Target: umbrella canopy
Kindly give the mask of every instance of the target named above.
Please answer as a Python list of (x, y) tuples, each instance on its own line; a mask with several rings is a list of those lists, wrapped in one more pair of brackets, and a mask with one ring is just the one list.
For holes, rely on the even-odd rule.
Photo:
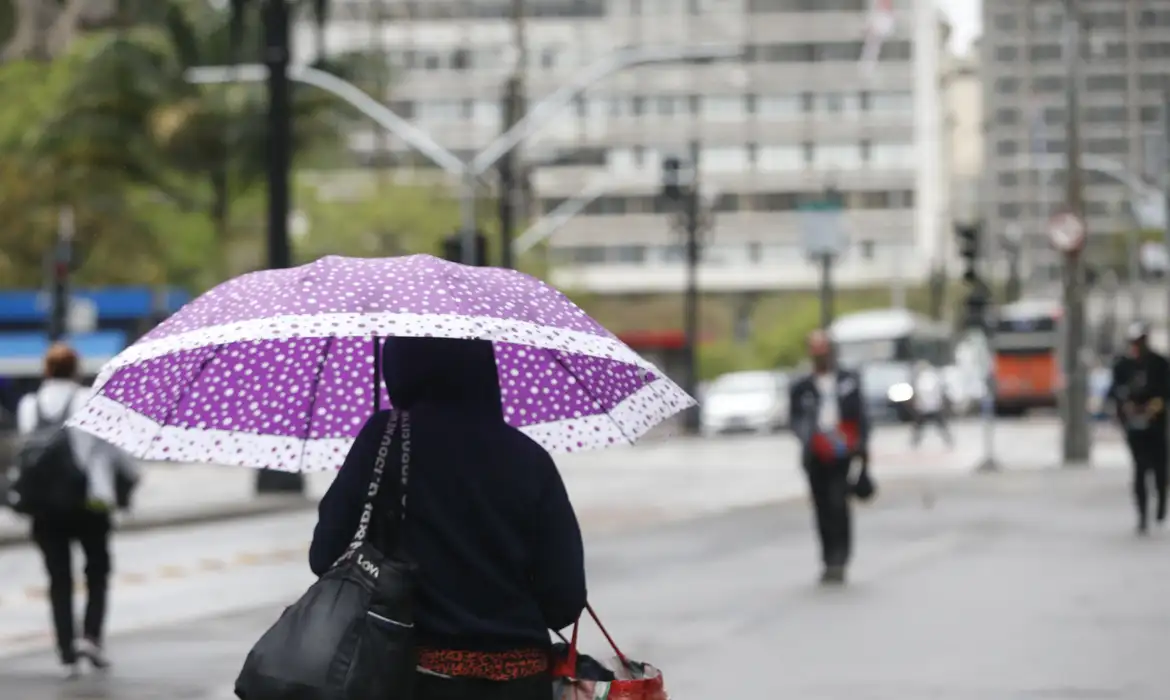
[(423, 255), (378, 259), (328, 257), (298, 268), (251, 273), (225, 283), (197, 298), (111, 361), (98, 377), (93, 397), (70, 424), (113, 443), (142, 459), (205, 462), (294, 471), (336, 469), (375, 404), (374, 390), (383, 391), (380, 406), (389, 405), (383, 389), (375, 380), (379, 340), (390, 336), (428, 336), (491, 340), (497, 357), (504, 418), (552, 452), (570, 452), (633, 442), (656, 424), (694, 403), (685, 392), (551, 286), (513, 270), (469, 267)]

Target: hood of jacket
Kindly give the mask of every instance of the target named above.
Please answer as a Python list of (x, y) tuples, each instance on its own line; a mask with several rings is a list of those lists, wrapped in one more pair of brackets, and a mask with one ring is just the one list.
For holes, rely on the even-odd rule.
[(395, 408), (409, 409), (423, 401), (475, 405), (491, 409), (502, 417), (498, 371), (493, 347), (490, 341), (423, 337), (392, 337), (385, 340), (382, 352), (382, 376), (392, 404)]

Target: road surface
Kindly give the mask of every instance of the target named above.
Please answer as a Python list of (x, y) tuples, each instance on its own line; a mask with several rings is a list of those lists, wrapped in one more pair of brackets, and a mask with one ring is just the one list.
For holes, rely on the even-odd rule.
[[(1160, 700), (1170, 696), (1163, 660), (1170, 644), (1170, 534), (1161, 531), (1143, 540), (1133, 534), (1124, 470), (1037, 470), (953, 479), (909, 480), (887, 485), (878, 503), (859, 510), (858, 555), (848, 587), (824, 590), (814, 583), (817, 571), (806, 506), (798, 501), (588, 538), (591, 600), (628, 653), (662, 666), (675, 700), (793, 699), (818, 700)], [(226, 700), (246, 649), (309, 580), (302, 555), (311, 517), (286, 515), (167, 532), (126, 534), (118, 553), (128, 564), (157, 563), (152, 582), (121, 581), (113, 604), (110, 649), (117, 665), (112, 674), (62, 682), (42, 639), (11, 639), (14, 622), (48, 618), (42, 600), (0, 602), (0, 636), (9, 635), (6, 652), (0, 652), (0, 686), (4, 699)], [(590, 629), (582, 638), (587, 652), (604, 652), (599, 636)], [(6, 559), (19, 553), (0, 553), (0, 581)]]

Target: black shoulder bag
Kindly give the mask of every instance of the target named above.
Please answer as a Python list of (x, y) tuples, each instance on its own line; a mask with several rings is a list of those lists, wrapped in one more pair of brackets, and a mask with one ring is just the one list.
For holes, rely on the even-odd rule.
[[(347, 551), (294, 605), (290, 606), (250, 651), (235, 685), (235, 694), (243, 700), (410, 700), (417, 661), (413, 612), (415, 584), (414, 568), (404, 555), (404, 529), (410, 461), (411, 430), (409, 413), (392, 413), (379, 449), (359, 526)], [(389, 556), (369, 542), (369, 533), (374, 522), (376, 501), (396, 428), (400, 431), (401, 469), (401, 497), (398, 506), (399, 521)]]

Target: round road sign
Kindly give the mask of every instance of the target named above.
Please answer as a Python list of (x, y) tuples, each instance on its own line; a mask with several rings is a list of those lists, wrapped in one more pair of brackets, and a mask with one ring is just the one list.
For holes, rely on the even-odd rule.
[(1069, 212), (1055, 214), (1050, 220), (1048, 226), (1048, 236), (1051, 243), (1057, 250), (1067, 254), (1079, 251), (1083, 246), (1085, 239), (1085, 229), (1083, 224), (1077, 216)]

